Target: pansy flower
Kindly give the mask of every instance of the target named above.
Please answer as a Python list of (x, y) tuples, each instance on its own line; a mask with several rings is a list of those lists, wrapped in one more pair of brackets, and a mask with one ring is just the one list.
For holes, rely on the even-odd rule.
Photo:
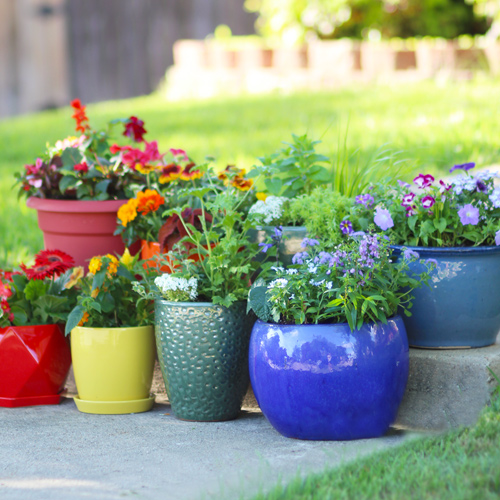
[(200, 170), (194, 170), (192, 169), (196, 166), (194, 162), (191, 162), (185, 166), (180, 175), (181, 179), (186, 181), (191, 180), (195, 180), (200, 178), (204, 175), (203, 174)]
[(433, 176), (429, 174), (423, 175), (424, 174), (419, 174), (413, 181), (418, 187), (422, 189), (427, 187), (431, 185), (434, 180), (435, 180)]
[(435, 203), (435, 198), (429, 195), (428, 195), (422, 198), (422, 206), (425, 208), (431, 208)]
[(182, 170), (181, 166), (174, 163), (169, 164), (161, 168), (161, 174), (159, 178), (159, 183), (164, 184), (170, 182), (179, 178), (181, 174)]

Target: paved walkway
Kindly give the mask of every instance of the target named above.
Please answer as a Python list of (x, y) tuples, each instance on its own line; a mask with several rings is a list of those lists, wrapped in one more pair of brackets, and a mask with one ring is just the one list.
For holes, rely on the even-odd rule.
[(72, 399), (64, 399), (61, 405), (9, 409), (0, 407), (0, 500), (23, 500), (124, 499), (167, 500), (232, 499), (247, 498), (261, 490), (267, 491), (280, 480), (288, 481), (296, 475), (329, 468), (384, 448), (398, 445), (418, 434), (392, 430), (384, 438), (344, 442), (312, 442), (284, 438), (272, 428), (259, 410), (244, 411), (235, 421), (218, 423), (200, 423), (180, 421), (172, 415), (168, 404), (156, 403), (152, 411), (133, 415), (94, 415), (79, 413)]

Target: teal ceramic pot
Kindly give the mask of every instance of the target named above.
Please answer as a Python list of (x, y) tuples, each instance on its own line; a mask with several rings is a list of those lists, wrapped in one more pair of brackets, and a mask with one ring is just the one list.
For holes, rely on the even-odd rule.
[[(417, 247), (407, 247), (419, 253), (421, 259), (434, 259), (437, 263), (436, 269), (432, 271), (429, 284), (413, 291), (414, 299), (410, 317), (403, 316), (410, 345), (415, 347), (438, 348), (484, 347), (495, 343), (500, 327), (500, 247), (435, 248)], [(411, 263), (411, 269), (419, 273), (424, 268), (419, 262)], [(402, 246), (393, 246), (394, 254), (400, 255)]]
[(246, 314), (246, 302), (239, 302), (228, 308), (201, 302), (171, 302), (163, 300), (155, 300), (155, 332), (158, 356), (168, 398), (175, 416), (183, 420), (202, 421), (221, 421), (235, 419), (240, 412), (243, 399), (249, 385), (248, 357), (249, 339), (255, 319)]
[[(306, 250), (300, 246), (303, 240), (307, 235), (307, 229), (303, 226), (299, 226), (295, 227), (291, 226), (283, 226), (282, 231), (283, 237), (278, 249), (278, 255), (281, 265), (286, 267), (292, 265), (292, 258), (297, 253)], [(261, 243), (271, 243), (271, 237), (274, 233), (275, 226), (257, 226), (256, 229), (249, 230), (249, 236), (252, 242)], [(265, 256), (263, 253), (259, 255), (259, 260), (263, 260)]]

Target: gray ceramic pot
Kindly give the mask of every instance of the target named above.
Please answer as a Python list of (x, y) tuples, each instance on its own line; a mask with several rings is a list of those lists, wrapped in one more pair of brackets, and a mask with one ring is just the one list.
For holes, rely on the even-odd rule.
[[(410, 317), (403, 317), (408, 336), (409, 344), (416, 347), (439, 348), (482, 347), (494, 344), (500, 329), (500, 247), (433, 248), (421, 247), (407, 247), (419, 253), (421, 259), (435, 259), (438, 267), (431, 273), (430, 286), (424, 286), (413, 291), (414, 299)], [(423, 266), (416, 261), (410, 265), (415, 272), (423, 271)], [(394, 254), (399, 255), (402, 247), (394, 246)]]
[[(292, 265), (292, 258), (296, 253), (304, 251), (305, 249), (301, 247), (302, 240), (307, 236), (307, 229), (303, 226), (299, 226), (295, 227), (291, 226), (284, 226), (282, 229), (283, 238), (278, 250), (278, 256), (281, 264), (286, 267)], [(249, 236), (252, 241), (258, 243), (271, 243), (271, 237), (274, 233), (275, 226), (257, 226), (257, 228), (249, 231)], [(263, 260), (264, 255), (259, 255), (259, 260)]]
[(220, 421), (235, 419), (240, 411), (243, 399), (249, 384), (248, 358), (249, 340), (255, 318), (246, 315), (246, 302), (239, 302), (228, 308), (202, 302), (196, 303), (171, 302), (163, 300), (155, 300), (155, 332), (159, 361), (168, 397), (174, 414), (180, 419), (198, 421)]

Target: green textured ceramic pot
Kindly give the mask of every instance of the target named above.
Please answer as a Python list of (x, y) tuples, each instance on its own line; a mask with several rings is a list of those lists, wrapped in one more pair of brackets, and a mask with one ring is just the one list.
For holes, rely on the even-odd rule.
[(182, 420), (203, 421), (220, 421), (235, 419), (240, 412), (243, 399), (249, 384), (248, 353), (250, 336), (255, 318), (246, 315), (246, 302), (239, 302), (228, 308), (223, 307), (204, 302), (171, 302), (159, 299), (155, 301), (155, 332), (159, 361), (167, 393), (174, 415)]

